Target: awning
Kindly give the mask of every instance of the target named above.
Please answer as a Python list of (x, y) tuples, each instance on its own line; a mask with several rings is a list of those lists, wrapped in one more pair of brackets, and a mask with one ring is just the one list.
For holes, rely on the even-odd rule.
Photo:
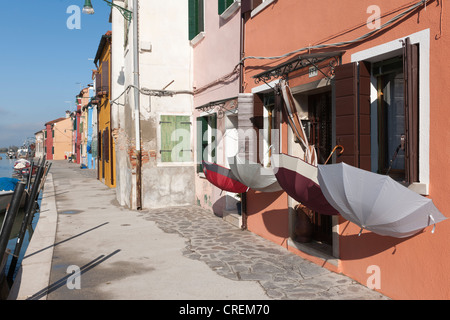
[(271, 161), (275, 175), (279, 184), (286, 193), (294, 199), (304, 205), (308, 208), (321, 214), (328, 215), (338, 215), (339, 213), (326, 199), (323, 194), (317, 178), (318, 176), (318, 170), (317, 166), (312, 165), (299, 158), (283, 154), (272, 154)]
[(248, 187), (238, 181), (237, 177), (235, 177), (231, 170), (217, 164), (203, 161), (203, 171), (207, 180), (212, 184), (222, 190), (230, 192), (239, 193), (243, 193), (247, 191)]
[[(256, 83), (265, 82), (269, 82), (277, 78), (286, 78), (289, 73), (308, 67), (315, 67), (317, 71), (321, 72), (325, 77), (330, 77), (321, 70), (326, 67), (331, 68), (331, 73), (333, 73), (336, 66), (340, 63), (341, 57), (345, 51), (338, 51), (336, 52), (325, 52), (309, 54), (302, 54), (286, 62), (282, 63), (277, 66), (253, 76)], [(329, 64), (323, 63), (327, 60), (330, 60)]]
[(232, 172), (238, 179), (242, 183), (252, 189), (256, 191), (267, 192), (272, 192), (281, 191), (282, 189), (277, 180), (273, 172), (272, 168), (267, 168), (258, 163), (252, 162), (236, 155), (236, 156), (227, 158), (230, 164), (230, 168)]

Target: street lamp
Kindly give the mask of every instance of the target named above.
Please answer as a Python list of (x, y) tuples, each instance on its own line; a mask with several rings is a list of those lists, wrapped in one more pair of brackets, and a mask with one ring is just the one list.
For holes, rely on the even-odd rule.
[[(133, 11), (128, 10), (109, 1), (103, 0), (105, 2), (110, 6), (118, 9), (125, 20), (129, 21), (133, 20), (133, 70), (134, 78), (133, 82), (134, 92), (134, 96), (135, 128), (135, 144), (137, 165), (136, 166), (136, 205), (138, 210), (142, 210), (141, 191), (141, 147), (140, 124), (140, 96), (139, 73), (139, 62), (138, 39), (138, 21), (137, 17), (138, 5), (138, 0), (133, 0)], [(93, 14), (94, 10), (92, 5), (91, 0), (86, 0), (83, 9), (83, 13), (89, 14)]]
[[(109, 1), (105, 0), (102, 1), (106, 2), (110, 7), (114, 7), (118, 9), (122, 15), (127, 21), (131, 21), (133, 13), (129, 10), (128, 10)], [(94, 14), (95, 12), (91, 2), (91, 0), (85, 0), (85, 4), (84, 4), (82, 12), (86, 14)]]

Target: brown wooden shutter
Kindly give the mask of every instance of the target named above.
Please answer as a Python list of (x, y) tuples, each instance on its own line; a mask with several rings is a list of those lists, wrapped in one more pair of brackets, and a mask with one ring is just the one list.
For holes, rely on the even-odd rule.
[(409, 183), (418, 182), (419, 174), (418, 162), (419, 132), (419, 50), (418, 45), (411, 44), (410, 39), (406, 38), (404, 45), (404, 60), (405, 100), (405, 134), (406, 138), (405, 159), (405, 169), (406, 179)]
[(97, 96), (101, 95), (102, 88), (101, 90), (102, 83), (101, 80), (101, 75), (98, 70), (95, 76), (96, 86), (96, 94)]
[(367, 170), (371, 170), (371, 157), (370, 150), (371, 146), (370, 127), (370, 66), (364, 62), (346, 64), (336, 67), (335, 72), (336, 114), (336, 139), (338, 144), (344, 146), (344, 152), (341, 156), (337, 158), (337, 162), (343, 162)]
[(109, 61), (106, 61), (102, 62), (102, 68), (101, 85), (102, 89), (101, 89), (104, 94), (108, 94), (109, 86)]

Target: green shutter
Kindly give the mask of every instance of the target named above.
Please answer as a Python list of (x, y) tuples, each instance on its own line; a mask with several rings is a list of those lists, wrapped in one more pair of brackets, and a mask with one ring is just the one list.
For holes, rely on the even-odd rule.
[(197, 120), (197, 172), (202, 172), (203, 170), (202, 160), (208, 160), (203, 158), (203, 153), (208, 144), (207, 138), (206, 137), (206, 142), (204, 138), (208, 127), (207, 118), (208, 117), (198, 117)]
[(161, 133), (161, 151), (160, 149), (161, 157), (161, 162), (172, 162), (171, 156), (171, 152), (176, 142), (171, 141), (172, 134), (176, 128), (176, 124), (174, 116), (166, 115), (161, 115), (160, 121)]
[(216, 151), (217, 147), (217, 142), (216, 138), (217, 134), (217, 114), (215, 113), (211, 115), (210, 114), (209, 124), (210, 122), (210, 127), (212, 131), (211, 146), (211, 161), (215, 163), (216, 163), (217, 159)]
[(179, 146), (181, 150), (176, 156), (176, 160), (174, 161), (181, 162), (187, 162), (191, 161), (191, 153), (192, 153), (190, 141), (190, 136), (191, 124), (189, 116), (176, 116), (176, 144), (182, 144)]
[[(161, 115), (160, 121), (161, 133), (161, 147), (160, 151), (161, 155), (161, 162), (187, 162), (191, 161), (190, 132), (191, 123), (189, 116)], [(174, 147), (178, 148), (173, 152)]]
[(218, 14), (221, 15), (230, 5), (234, 3), (234, 0), (218, 0)]
[(203, 31), (204, 28), (203, 23), (203, 0), (189, 0), (189, 9), (188, 7), (189, 13), (189, 40), (191, 40), (198, 34)]

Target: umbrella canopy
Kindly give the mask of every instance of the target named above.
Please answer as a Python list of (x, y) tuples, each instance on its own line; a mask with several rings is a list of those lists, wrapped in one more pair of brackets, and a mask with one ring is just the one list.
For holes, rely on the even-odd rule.
[(417, 233), (429, 225), (438, 223), (446, 219), (434, 205), (431, 199), (422, 196), (398, 183), (388, 176), (377, 174), (348, 165), (344, 163), (326, 165), (319, 165), (319, 172), (318, 179), (325, 198), (340, 212), (343, 217), (361, 227), (378, 234), (400, 238), (407, 237)]
[(230, 168), (232, 172), (238, 179), (241, 183), (245, 185), (254, 190), (264, 192), (272, 192), (281, 191), (282, 189), (277, 180), (273, 172), (272, 168), (267, 168), (262, 166), (261, 164), (244, 159), (236, 155), (237, 156), (227, 158), (230, 164)]
[(207, 180), (214, 185), (222, 190), (230, 192), (239, 193), (243, 193), (247, 191), (248, 187), (241, 183), (233, 174), (231, 170), (217, 164), (203, 161), (203, 171), (205, 175)]
[(312, 165), (299, 158), (283, 154), (273, 154), (271, 159), (275, 175), (279, 184), (287, 194), (310, 209), (324, 215), (338, 215), (339, 213), (335, 208), (328, 203), (323, 194), (317, 178), (318, 174), (318, 170), (317, 166)]

